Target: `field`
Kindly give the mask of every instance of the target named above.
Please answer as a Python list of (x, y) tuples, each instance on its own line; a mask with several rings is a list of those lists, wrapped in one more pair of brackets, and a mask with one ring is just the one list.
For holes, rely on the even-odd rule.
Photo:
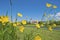
[(60, 40), (60, 30), (53, 30), (52, 32), (45, 28), (36, 29), (35, 27), (27, 25), (29, 26), (25, 27), (24, 33), (18, 33), (20, 34), (17, 33), (20, 38), (20, 40), (23, 40), (25, 35), (23, 34), (27, 34), (26, 39), (27, 40), (28, 40), (28, 36), (29, 36), (29, 40), (33, 40), (34, 39), (34, 35), (35, 37), (38, 33), (42, 39), (43, 40)]
[(59, 13), (60, 9), (59, 8), (60, 6), (58, 5), (59, 3), (58, 2), (60, 1), (56, 1), (57, 2), (55, 5), (55, 2), (53, 3), (52, 0), (51, 1), (52, 3), (48, 3), (48, 1), (46, 0), (46, 2), (42, 1), (42, 2), (38, 0), (32, 0), (34, 1), (30, 0), (26, 1), (28, 0), (21, 1), (23, 0), (17, 0), (19, 1), (15, 0), (17, 1), (12, 0), (6, 1), (8, 0), (3, 1), (1, 0), (0, 3), (1, 5), (0, 10), (1, 8), (0, 15), (0, 40), (60, 40), (60, 11)]
[[(45, 26), (37, 26), (36, 28), (36, 24), (29, 24), (23, 25), (21, 24), (17, 25), (14, 23), (3, 23), (5, 24), (0, 23), (0, 40), (55, 40), (59, 40), (60, 38), (60, 25), (56, 25), (56, 27), (48, 29), (49, 27), (48, 28)], [(37, 36), (40, 36), (38, 37), (37, 38), (37, 39), (34, 38)], [(55, 26), (55, 25), (54, 24), (54, 26)], [(52, 27), (52, 26), (51, 25), (51, 27)]]

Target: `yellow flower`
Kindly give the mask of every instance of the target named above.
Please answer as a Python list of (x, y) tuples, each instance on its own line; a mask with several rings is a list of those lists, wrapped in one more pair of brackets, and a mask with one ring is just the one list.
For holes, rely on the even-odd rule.
[(35, 27), (40, 28), (40, 25), (38, 24), (35, 25), (37, 26)]
[(52, 27), (51, 26), (48, 28), (50, 32), (51, 30), (52, 32)]
[(47, 8), (48, 7), (51, 7), (52, 5), (48, 3), (46, 3)]
[(22, 17), (22, 14), (20, 13), (16, 14), (20, 17)]
[(21, 25), (19, 29), (21, 33), (22, 32), (24, 31), (24, 27), (22, 26)]
[(53, 5), (53, 8), (57, 8), (57, 6), (55, 5)]
[(7, 21), (8, 23), (9, 19), (6, 15), (5, 20), (6, 23)]
[(27, 23), (26, 20), (22, 20), (22, 24), (25, 25)]
[(13, 26), (16, 27), (18, 25), (15, 23), (13, 23)]
[(54, 27), (56, 27), (56, 24), (53, 24)]
[(9, 20), (10, 19), (6, 16), (2, 17), (1, 16), (2, 23), (8, 22)]
[(41, 38), (38, 34), (34, 39), (35, 40), (41, 40)]

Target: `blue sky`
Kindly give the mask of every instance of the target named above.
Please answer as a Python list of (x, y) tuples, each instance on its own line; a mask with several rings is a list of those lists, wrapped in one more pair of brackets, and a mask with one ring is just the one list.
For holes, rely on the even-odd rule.
[[(20, 12), (21, 14), (22, 12), (23, 17), (22, 18), (18, 18), (18, 20), (26, 19), (26, 16), (28, 16), (28, 21), (31, 17), (33, 20), (40, 20), (41, 19), (44, 12), (48, 13), (47, 14), (51, 13), (52, 15), (55, 11), (56, 13), (60, 12), (60, 0), (12, 0), (12, 11), (13, 21), (16, 16), (16, 13)], [(11, 9), (10, 4), (10, 0), (0, 0), (0, 14), (1, 16), (3, 12), (5, 16), (6, 12), (7, 10), (8, 12), (9, 17), (11, 14), (10, 7)], [(50, 12), (51, 8), (47, 8), (46, 5), (46, 3), (52, 3), (50, 4), (55, 5), (59, 8), (55, 9), (51, 9), (53, 10)]]

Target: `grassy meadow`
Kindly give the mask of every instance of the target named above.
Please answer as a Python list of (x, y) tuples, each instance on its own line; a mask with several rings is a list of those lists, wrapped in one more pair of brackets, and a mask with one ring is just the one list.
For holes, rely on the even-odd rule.
[[(14, 15), (12, 16), (12, 3), (11, 0), (10, 0), (10, 3), (11, 4), (10, 7), (11, 7), (11, 10), (10, 11), (11, 11), (11, 15), (10, 16), (8, 16), (8, 13), (6, 13), (6, 15), (3, 14), (3, 15), (0, 15), (0, 40), (60, 40), (60, 20), (57, 21), (57, 19), (55, 20), (55, 15), (56, 13), (54, 13), (54, 16), (51, 17), (51, 14), (48, 14), (48, 15), (45, 13), (42, 16), (41, 20), (38, 21), (38, 20), (35, 20), (35, 21), (31, 19), (29, 19), (29, 21), (27, 20), (27, 18), (29, 18), (29, 17), (25, 17), (26, 19), (20, 21), (18, 21), (19, 19), (18, 18), (21, 18), (24, 17), (22, 14), (22, 13), (19, 12), (19, 13), (16, 14), (15, 18), (16, 17), (15, 20), (13, 18)], [(49, 3), (46, 3), (46, 8), (48, 8), (46, 11), (50, 8), (51, 8), (55, 10), (58, 7), (57, 6)], [(51, 11), (51, 9), (50, 10)], [(46, 18), (44, 19), (44, 18)], [(44, 19), (44, 20), (43, 20)], [(46, 19), (46, 20), (45, 19)]]

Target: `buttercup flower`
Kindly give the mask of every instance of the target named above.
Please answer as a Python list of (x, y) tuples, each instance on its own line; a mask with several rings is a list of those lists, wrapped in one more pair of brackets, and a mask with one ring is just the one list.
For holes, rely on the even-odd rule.
[(51, 32), (52, 31), (52, 27), (51, 26), (48, 28)]
[(24, 31), (24, 27), (22, 26), (21, 25), (19, 29), (21, 33), (22, 32)]
[(35, 40), (41, 40), (41, 38), (38, 34), (34, 39)]
[(56, 27), (56, 24), (53, 24), (54, 27)]
[(1, 16), (1, 20), (3, 21), (0, 22), (4, 23), (9, 21), (9, 17), (5, 16)]
[(16, 14), (20, 17), (22, 17), (22, 14), (20, 13)]
[(46, 7), (51, 7), (52, 5), (48, 3), (46, 3)]
[(16, 27), (18, 25), (15, 23), (13, 23), (13, 26)]
[(38, 24), (35, 25), (37, 26), (35, 27), (40, 28), (40, 25)]
[(57, 6), (55, 5), (53, 5), (53, 8), (57, 8)]
[(22, 20), (22, 24), (25, 25), (27, 23), (26, 20)]

